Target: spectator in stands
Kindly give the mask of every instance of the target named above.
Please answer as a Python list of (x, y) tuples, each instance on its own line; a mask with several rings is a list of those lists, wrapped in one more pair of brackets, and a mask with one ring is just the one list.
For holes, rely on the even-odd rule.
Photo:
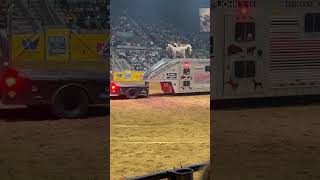
[(69, 0), (61, 0), (60, 2), (62, 6), (62, 7), (66, 8), (67, 12), (71, 11), (70, 10), (70, 7), (68, 1)]
[(84, 24), (85, 28), (89, 29), (90, 28), (91, 20), (90, 16), (87, 16), (84, 22)]

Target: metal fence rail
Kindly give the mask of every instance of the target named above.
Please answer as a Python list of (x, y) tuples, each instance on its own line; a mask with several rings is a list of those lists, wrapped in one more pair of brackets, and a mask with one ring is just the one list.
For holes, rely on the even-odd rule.
[(193, 173), (197, 171), (201, 170), (209, 163), (205, 162), (207, 163), (192, 164), (194, 165), (178, 168), (177, 170), (176, 168), (169, 170), (154, 173), (146, 174), (148, 175), (139, 176), (131, 178), (127, 178), (124, 180), (159, 180), (163, 179), (174, 180), (193, 180)]

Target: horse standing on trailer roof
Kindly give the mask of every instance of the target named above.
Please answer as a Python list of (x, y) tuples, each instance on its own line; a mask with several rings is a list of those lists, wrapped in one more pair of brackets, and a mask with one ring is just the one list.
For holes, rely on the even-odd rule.
[(166, 51), (170, 51), (168, 52), (171, 53), (173, 59), (176, 59), (177, 56), (179, 56), (185, 59), (186, 57), (186, 55), (191, 55), (192, 51), (192, 46), (189, 44), (181, 44), (180, 46), (175, 43), (172, 43), (175, 45), (169, 44), (167, 44), (166, 47)]

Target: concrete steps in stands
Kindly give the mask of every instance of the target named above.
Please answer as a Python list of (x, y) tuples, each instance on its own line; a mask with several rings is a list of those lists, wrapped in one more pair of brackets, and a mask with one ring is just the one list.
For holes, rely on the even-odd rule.
[(31, 19), (32, 15), (29, 10), (28, 11), (27, 5), (24, 0), (14, 0), (14, 9), (13, 14), (14, 18), (13, 23), (13, 31), (16, 32), (32, 32), (33, 28), (34, 24), (35, 26), (34, 20)]
[(62, 24), (61, 20), (57, 17), (56, 12), (55, 12), (50, 5), (49, 1), (45, 0), (23, 0), (27, 2), (29, 1), (29, 6), (33, 9), (34, 13), (39, 15), (39, 16), (43, 18), (44, 22), (44, 24), (49, 25), (60, 25)]

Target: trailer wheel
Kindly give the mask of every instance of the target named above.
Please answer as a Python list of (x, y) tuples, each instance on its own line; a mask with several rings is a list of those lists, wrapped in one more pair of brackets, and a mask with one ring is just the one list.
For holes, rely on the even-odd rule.
[(53, 100), (52, 109), (52, 111), (55, 116), (59, 118), (66, 118), (70, 119), (83, 117), (87, 115), (88, 111), (88, 106), (89, 102), (88, 97), (85, 91), (80, 88), (76, 87), (68, 87), (59, 91), (55, 96)]
[(126, 98), (131, 99), (136, 99), (138, 96), (137, 90), (135, 89), (134, 89), (130, 88), (132, 89), (128, 89), (126, 93)]

